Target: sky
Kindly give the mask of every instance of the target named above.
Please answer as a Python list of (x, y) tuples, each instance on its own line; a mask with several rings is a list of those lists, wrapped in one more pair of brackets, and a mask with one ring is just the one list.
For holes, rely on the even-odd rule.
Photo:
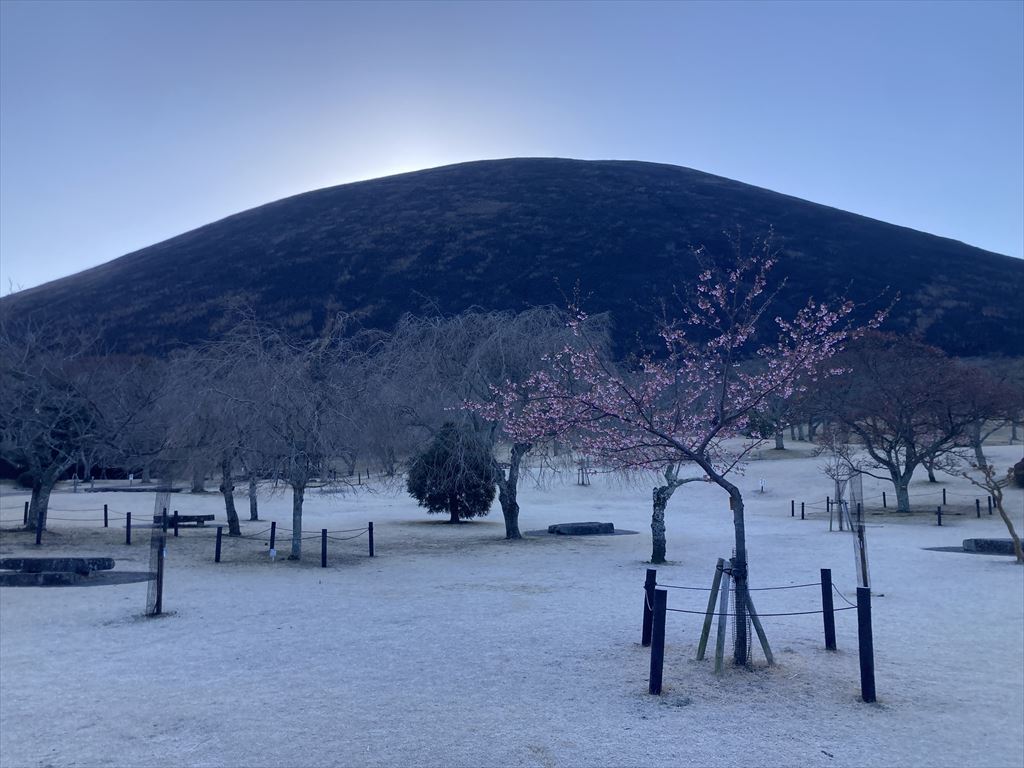
[(527, 156), (644, 160), (685, 166), (1024, 258), (1024, 2), (545, 3), (117, 2), (0, 0), (0, 293), (23, 289), (88, 268), (247, 208), (324, 186), (470, 160)]

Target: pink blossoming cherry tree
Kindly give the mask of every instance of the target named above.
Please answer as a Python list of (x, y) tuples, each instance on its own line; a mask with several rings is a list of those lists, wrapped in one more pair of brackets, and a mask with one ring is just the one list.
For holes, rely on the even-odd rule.
[[(652, 471), (665, 479), (653, 492), (653, 563), (665, 562), (664, 510), (675, 488), (695, 480), (714, 482), (728, 494), (733, 517), (736, 551), (731, 565), (736, 591), (736, 638), (734, 663), (747, 664), (746, 612), (748, 583), (743, 494), (730, 477), (762, 437), (741, 440), (749, 421), (770, 399), (788, 399), (819, 377), (833, 374), (826, 363), (848, 339), (864, 331), (851, 323), (852, 302), (842, 301), (832, 306), (810, 301), (789, 320), (770, 314), (778, 289), (769, 292), (767, 276), (776, 261), (766, 244), (727, 266), (716, 265), (701, 248), (695, 252), (701, 270), (677, 320), (661, 322), (662, 354), (642, 356), (631, 366), (614, 367), (586, 337), (585, 315), (576, 309), (569, 326), (582, 342), (564, 348), (524, 381), (504, 387), (492, 403), (469, 406), (502, 423), (512, 440), (529, 443), (550, 435), (567, 436), (578, 450), (597, 458), (611, 470)], [(866, 327), (876, 327), (884, 313), (879, 313)], [(680, 477), (689, 466), (692, 477)]]

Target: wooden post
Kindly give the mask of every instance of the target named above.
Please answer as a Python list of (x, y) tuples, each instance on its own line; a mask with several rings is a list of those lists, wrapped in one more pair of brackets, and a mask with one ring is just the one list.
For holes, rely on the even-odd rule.
[(664, 652), (665, 624), (667, 605), (667, 589), (656, 589), (655, 593), (652, 626), (652, 638), (649, 683), (649, 693), (655, 695), (660, 694), (662, 689)]
[(887, 509), (887, 498), (886, 493), (884, 490), (882, 493), (883, 509)]
[(980, 499), (975, 499), (976, 505), (976, 516), (979, 520), (981, 516), (980, 505)]
[(103, 524), (104, 528), (108, 528), (108, 505), (104, 503), (103, 508)]
[(937, 516), (937, 524), (938, 526), (942, 526), (942, 507), (938, 505), (936, 514)]
[(372, 521), (368, 523), (368, 539), (369, 557), (374, 557), (374, 525)]
[(942, 487), (942, 504), (943, 506), (947, 505), (946, 487)]
[(713, 619), (715, 604), (718, 598), (724, 567), (724, 558), (719, 558), (716, 565), (716, 570), (714, 575), (707, 605), (706, 612), (696, 658), (703, 661), (708, 640)]
[(328, 529), (321, 529), (321, 568), (327, 568), (327, 541)]
[(131, 542), (131, 514), (129, 511), (126, 515), (126, 537), (125, 544), (130, 546)]
[(837, 650), (836, 641), (834, 607), (832, 591), (832, 582), (831, 569), (820, 569), (821, 585), (821, 590), (825, 644), (827, 650)]
[(221, 562), (222, 544), (223, 526), (218, 526), (216, 535), (215, 558), (215, 563)]
[[(173, 514), (173, 532), (175, 537), (179, 537), (179, 514), (176, 509)], [(165, 511), (165, 517), (166, 515), (166, 509)]]
[(873, 640), (871, 614), (870, 588), (857, 587), (857, 603), (859, 650), (862, 698), (865, 703), (876, 702), (874, 671)]
[(276, 521), (271, 521), (269, 549), (272, 551), (275, 549), (276, 531)]
[(27, 526), (28, 522), (29, 512), (29, 506), (30, 502), (25, 500), (24, 504), (23, 521), (23, 525)]
[(642, 639), (641, 643), (642, 647), (649, 647), (651, 644), (651, 637), (653, 616), (654, 592), (656, 585), (656, 569), (646, 569), (646, 575), (644, 587), (644, 600), (642, 626)]
[(795, 500), (791, 500), (791, 517), (795, 517)]
[[(160, 615), (162, 612), (162, 602), (164, 571), (165, 569), (164, 559), (166, 547), (166, 528), (160, 532), (156, 580), (156, 597), (154, 607), (153, 615)], [(166, 512), (164, 516), (166, 520)]]
[(748, 612), (757, 635), (768, 664), (774, 666), (774, 658), (766, 634), (763, 629), (755, 608), (748, 588), (746, 595), (746, 601)]
[(724, 671), (724, 658), (727, 623), (727, 616), (729, 605), (729, 594), (731, 582), (731, 573), (723, 570), (723, 583), (721, 589), (719, 603), (719, 619), (716, 643), (715, 666), (715, 675), (721, 675)]
[(805, 520), (805, 502), (801, 501), (801, 520)]
[(988, 512), (989, 516), (993, 514), (993, 500), (991, 495), (990, 494), (987, 498)]

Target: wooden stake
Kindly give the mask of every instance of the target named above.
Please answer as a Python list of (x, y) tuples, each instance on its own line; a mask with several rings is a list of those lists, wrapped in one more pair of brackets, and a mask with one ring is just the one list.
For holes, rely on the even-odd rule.
[(719, 558), (716, 565), (716, 570), (714, 575), (699, 643), (696, 657), (698, 661), (704, 659), (707, 643), (710, 633), (714, 614), (715, 604), (718, 598), (724, 567), (724, 558)]
[(727, 621), (727, 615), (729, 607), (729, 592), (732, 579), (730, 573), (723, 571), (723, 581), (719, 603), (719, 619), (716, 643), (715, 666), (715, 675), (721, 675), (724, 671), (724, 657), (726, 637)]

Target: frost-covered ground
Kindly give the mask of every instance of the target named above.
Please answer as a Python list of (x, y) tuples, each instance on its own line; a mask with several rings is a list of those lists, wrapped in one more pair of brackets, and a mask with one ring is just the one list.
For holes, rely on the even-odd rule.
[[(669, 614), (664, 695), (646, 694), (649, 653), (639, 646), (643, 575), (650, 552), (650, 490), (598, 476), (590, 487), (578, 487), (571, 476), (540, 488), (526, 483), (521, 495), (524, 531), (572, 520), (607, 520), (641, 535), (581, 538), (534, 537), (505, 543), (497, 504), (490, 518), (455, 528), (428, 517), (401, 493), (307, 494), (306, 527), (337, 530), (375, 521), (377, 558), (365, 557), (365, 537), (332, 545), (331, 566), (320, 569), (318, 541), (310, 541), (304, 562), (269, 561), (259, 541), (226, 542), (223, 564), (213, 564), (214, 529), (187, 529), (169, 544), (164, 618), (144, 619), (145, 583), (93, 588), (0, 588), (0, 766), (666, 766), (699, 765), (874, 766), (1024, 766), (1024, 570), (1007, 558), (928, 550), (977, 536), (1007, 536), (999, 517), (974, 518), (975, 491), (963, 481), (944, 477), (952, 513), (937, 528), (933, 515), (873, 516), (869, 535), (879, 702), (870, 706), (859, 701), (855, 611), (837, 613), (839, 653), (825, 652), (819, 615), (764, 619), (778, 666), (738, 670), (716, 679), (710, 661), (694, 661), (700, 618), (680, 613)], [(819, 567), (832, 567), (838, 589), (852, 597), (856, 583), (850, 534), (830, 533), (821, 506), (831, 489), (814, 458), (753, 462), (745, 475), (752, 584), (764, 587), (817, 581)], [(707, 586), (717, 557), (731, 554), (732, 530), (725, 497), (713, 487), (700, 484), (680, 488), (669, 505), (669, 558), (658, 574), (665, 583)], [(149, 558), (144, 536), (125, 548), (122, 529), (54, 519), (45, 550), (116, 557), (118, 570), (145, 570)], [(151, 513), (151, 495), (61, 492), (53, 497), (54, 517), (95, 518), (106, 501), (114, 512)], [(817, 609), (819, 593), (813, 588), (757, 593), (761, 613)], [(218, 494), (172, 496), (180, 512), (224, 512)], [(285, 495), (262, 499), (262, 517), (289, 525), (290, 498)], [(7, 531), (0, 539), (0, 555), (32, 553), (31, 538)], [(24, 496), (8, 488), (2, 498), (2, 520), (19, 521)], [(670, 607), (702, 608), (703, 593), (671, 592)], [(915, 481), (914, 501), (937, 504), (937, 487)], [(790, 498), (816, 505), (808, 521), (789, 517)], [(990, 449), (1001, 467), (1020, 458), (1020, 446)], [(1011, 491), (1007, 503), (1024, 529), (1022, 492)], [(267, 523), (245, 523), (245, 532), (261, 532)], [(878, 495), (884, 486), (870, 482), (864, 492)]]

